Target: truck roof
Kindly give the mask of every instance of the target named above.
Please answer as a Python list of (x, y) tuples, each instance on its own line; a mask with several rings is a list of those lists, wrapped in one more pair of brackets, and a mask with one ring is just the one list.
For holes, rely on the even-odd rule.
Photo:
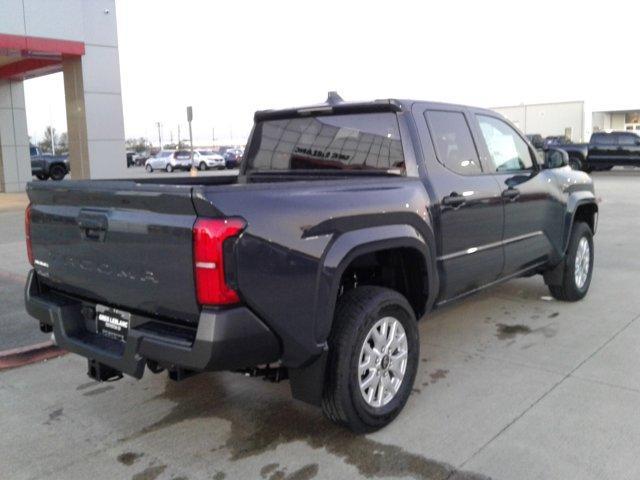
[(334, 113), (339, 114), (353, 113), (382, 112), (386, 111), (393, 112), (408, 111), (416, 103), (435, 109), (442, 108), (468, 108), (478, 112), (482, 112), (494, 115), (497, 113), (490, 110), (464, 105), (448, 103), (406, 99), (399, 99), (391, 98), (366, 101), (347, 102), (334, 92), (330, 92), (326, 101), (321, 103), (297, 107), (282, 109), (273, 109), (256, 111), (254, 117), (254, 121), (259, 121), (271, 119), (288, 118), (302, 116)]

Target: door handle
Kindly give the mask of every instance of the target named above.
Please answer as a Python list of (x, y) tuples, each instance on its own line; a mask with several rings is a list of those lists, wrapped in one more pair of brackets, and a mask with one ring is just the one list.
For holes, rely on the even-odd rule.
[(455, 192), (453, 192), (448, 196), (444, 197), (442, 200), (442, 204), (446, 206), (450, 206), (454, 208), (458, 208), (466, 203), (466, 197), (459, 195)]
[(502, 197), (508, 199), (512, 201), (516, 199), (520, 196), (520, 191), (514, 188), (510, 188), (505, 190), (502, 193)]

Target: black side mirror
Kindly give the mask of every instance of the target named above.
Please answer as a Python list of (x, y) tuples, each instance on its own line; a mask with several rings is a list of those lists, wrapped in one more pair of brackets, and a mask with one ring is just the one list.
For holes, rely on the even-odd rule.
[(567, 152), (563, 150), (554, 148), (550, 148), (545, 151), (545, 166), (547, 169), (551, 169), (563, 167), (569, 164), (569, 158)]

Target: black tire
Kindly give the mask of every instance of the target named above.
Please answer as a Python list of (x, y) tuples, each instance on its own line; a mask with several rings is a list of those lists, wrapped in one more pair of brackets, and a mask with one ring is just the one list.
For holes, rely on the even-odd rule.
[(582, 170), (582, 163), (578, 158), (574, 157), (570, 157), (569, 160), (569, 166), (574, 170)]
[[(573, 226), (570, 239), (565, 263), (562, 275), (562, 280), (560, 284), (556, 285), (549, 285), (549, 289), (553, 297), (562, 301), (577, 301), (582, 299), (587, 294), (593, 273), (594, 261), (593, 234), (589, 226), (583, 222), (576, 222)], [(579, 245), (582, 238), (585, 238), (589, 246), (589, 264), (587, 276), (582, 286), (578, 285), (575, 278), (576, 260)]]
[[(332, 421), (357, 433), (363, 433), (375, 431), (387, 425), (398, 415), (405, 405), (412, 390), (418, 365), (420, 344), (416, 317), (406, 298), (394, 290), (372, 286), (362, 286), (349, 291), (339, 300), (329, 341), (329, 354), (322, 403), (323, 412)], [(370, 331), (377, 322), (385, 316), (391, 316), (399, 321), (405, 332), (407, 343), (407, 360), (405, 372), (398, 390), (388, 403), (380, 407), (374, 407), (368, 404), (360, 391), (360, 379), (358, 369), (362, 347)]]
[(65, 176), (67, 172), (66, 168), (62, 165), (57, 164), (50, 166), (49, 174), (52, 180), (57, 181), (58, 181), (62, 180)]
[(202, 171), (206, 171), (208, 168), (205, 162), (200, 162), (199, 166), (199, 170)]
[(151, 164), (147, 164), (145, 167), (145, 168), (148, 173), (152, 173), (153, 171), (153, 166), (152, 168)]
[(165, 168), (166, 172), (168, 173), (172, 173), (174, 169), (173, 168), (171, 164), (167, 164)]
[(45, 173), (39, 173), (35, 175), (38, 180), (44, 181), (48, 180), (49, 176)]

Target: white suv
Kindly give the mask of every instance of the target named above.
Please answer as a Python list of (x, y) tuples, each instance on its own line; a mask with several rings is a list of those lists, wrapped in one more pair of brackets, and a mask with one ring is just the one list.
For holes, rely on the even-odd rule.
[(164, 170), (170, 173), (177, 169), (186, 170), (190, 170), (192, 166), (191, 155), (188, 150), (161, 150), (156, 156), (147, 160), (145, 166), (147, 172), (152, 172), (155, 170)]
[(198, 150), (194, 152), (193, 166), (194, 165), (200, 170), (206, 170), (210, 168), (225, 169), (225, 161), (223, 156), (216, 153), (210, 150)]

